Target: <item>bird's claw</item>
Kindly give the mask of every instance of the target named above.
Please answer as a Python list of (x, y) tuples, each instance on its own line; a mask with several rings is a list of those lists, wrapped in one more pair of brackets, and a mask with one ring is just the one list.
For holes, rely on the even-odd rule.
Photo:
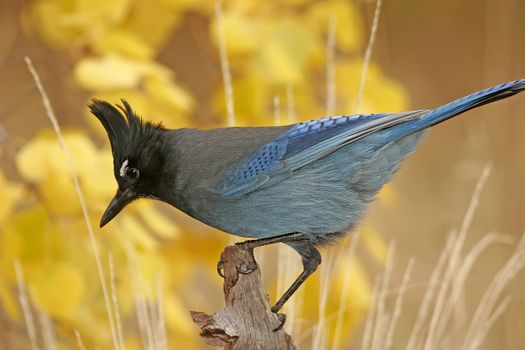
[(222, 259), (218, 261), (217, 266), (217, 271), (218, 275), (222, 277), (222, 278), (226, 278), (225, 277), (223, 270), (224, 272), (224, 261)]
[(238, 266), (237, 267), (237, 272), (241, 274), (245, 274), (246, 275), (251, 273), (258, 269), (256, 265), (254, 265), (243, 264)]
[(272, 330), (275, 332), (281, 330), (284, 326), (286, 322), (286, 315), (281, 313), (276, 313), (277, 318), (279, 319), (280, 323), (277, 327)]
[[(238, 273), (247, 275), (257, 270), (257, 266), (253, 265), (243, 264), (244, 265), (237, 266), (237, 271)], [(224, 262), (222, 259), (218, 261), (217, 266), (217, 272), (220, 277), (225, 278), (224, 269)]]

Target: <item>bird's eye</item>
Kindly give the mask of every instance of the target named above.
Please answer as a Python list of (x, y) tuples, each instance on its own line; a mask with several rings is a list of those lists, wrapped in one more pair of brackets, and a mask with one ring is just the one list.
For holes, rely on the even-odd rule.
[(135, 179), (139, 177), (139, 173), (138, 169), (134, 168), (127, 168), (125, 172), (126, 177), (130, 178), (131, 179)]

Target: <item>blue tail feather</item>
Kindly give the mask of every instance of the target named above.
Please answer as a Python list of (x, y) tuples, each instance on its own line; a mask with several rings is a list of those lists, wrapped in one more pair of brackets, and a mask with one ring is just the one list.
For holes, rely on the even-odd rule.
[(471, 109), (509, 97), (525, 90), (525, 79), (522, 79), (502, 84), (474, 93), (439, 107), (424, 114), (417, 119), (392, 127), (391, 142), (395, 140), (435, 125)]

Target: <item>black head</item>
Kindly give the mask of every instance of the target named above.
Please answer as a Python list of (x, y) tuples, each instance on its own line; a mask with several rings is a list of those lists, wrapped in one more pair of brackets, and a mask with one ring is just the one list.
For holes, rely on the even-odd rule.
[(122, 99), (123, 107), (117, 105), (118, 109), (106, 101), (93, 100), (89, 107), (91, 111), (99, 120), (107, 132), (110, 141), (114, 163), (114, 174), (118, 184), (118, 190), (102, 217), (100, 224), (101, 228), (112, 219), (128, 204), (135, 199), (142, 197), (158, 198), (158, 188), (159, 178), (163, 171), (165, 156), (163, 152), (165, 142), (164, 133), (165, 129), (159, 124), (153, 124), (149, 122), (143, 122), (133, 111), (126, 101)]

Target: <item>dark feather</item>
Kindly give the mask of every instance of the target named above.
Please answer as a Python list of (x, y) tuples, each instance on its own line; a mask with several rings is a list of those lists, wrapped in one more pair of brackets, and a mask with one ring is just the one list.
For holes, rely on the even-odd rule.
[(126, 145), (137, 137), (144, 137), (155, 132), (155, 131), (164, 129), (161, 123), (144, 122), (132, 109), (128, 102), (123, 99), (121, 101), (124, 106), (117, 105), (118, 109), (107, 101), (93, 99), (91, 104), (89, 104), (90, 111), (97, 117), (107, 132), (113, 151), (113, 155), (118, 154), (122, 154)]
[(159, 143), (161, 131), (165, 130), (163, 126), (159, 123), (144, 122), (132, 109), (128, 102), (122, 99), (122, 105), (115, 107), (108, 102), (94, 99), (89, 106), (90, 110), (100, 121), (104, 127), (108, 135), (111, 145), (114, 162), (114, 170), (116, 174), (123, 161), (127, 159), (136, 167), (148, 165), (159, 161), (159, 159), (154, 157)]
[[(122, 153), (124, 145), (128, 144), (129, 138), (129, 128), (125, 118), (120, 111), (107, 101), (97, 100), (95, 98), (89, 106), (91, 113), (97, 117), (107, 132), (111, 146), (113, 155), (114, 158)], [(129, 108), (129, 104), (125, 101), (122, 102)], [(132, 113), (127, 115), (133, 115)]]

